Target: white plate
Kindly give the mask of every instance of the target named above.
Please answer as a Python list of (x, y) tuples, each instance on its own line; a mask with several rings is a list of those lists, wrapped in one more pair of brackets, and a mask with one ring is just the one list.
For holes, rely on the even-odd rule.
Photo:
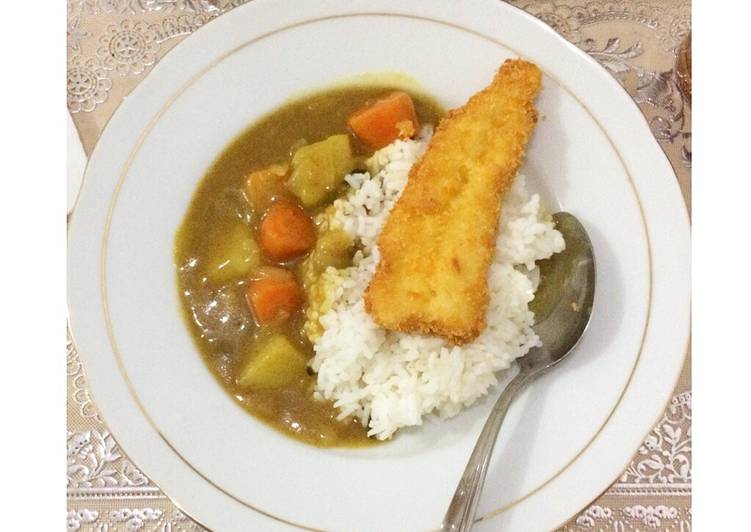
[(515, 403), (502, 430), (479, 509), (484, 520), (476, 528), (533, 531), (554, 528), (585, 506), (616, 479), (669, 400), (686, 352), (689, 330), (689, 229), (686, 211), (672, 170), (635, 105), (621, 87), (594, 62), (539, 21), (503, 3), (492, 0), (459, 3), (448, 0), (403, 2), (387, 0), (304, 2), (256, 0), (208, 24), (170, 52), (116, 112), (95, 148), (70, 229), (69, 296), (72, 328), (97, 405), (129, 457), (185, 511), (210, 528), (221, 531), (299, 527), (344, 530), (424, 530), (437, 528), (491, 402), (486, 401), (448, 422), (405, 432), (391, 444), (364, 450), (320, 450), (292, 441), (250, 417), (221, 390), (199, 357), (179, 313), (172, 259), (173, 235), (196, 185), (212, 160), (239, 131), (295, 93), (367, 71), (397, 71), (409, 74), (451, 108), (485, 85), (505, 58), (521, 56), (534, 60), (546, 73), (539, 103), (542, 115), (523, 170), (552, 205), (575, 213), (587, 225), (596, 249), (598, 283), (593, 322), (575, 356), (529, 388)]
[(71, 212), (75, 205), (85, 169), (87, 159), (77, 130), (70, 115), (66, 112), (67, 160), (67, 212)]

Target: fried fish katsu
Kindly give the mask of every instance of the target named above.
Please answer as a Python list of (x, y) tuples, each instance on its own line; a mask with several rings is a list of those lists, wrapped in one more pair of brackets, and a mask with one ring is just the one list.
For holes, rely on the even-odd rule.
[(413, 167), (403, 193), (391, 212), (378, 241), (380, 262), (365, 295), (365, 307), (379, 325), (392, 330), (440, 335), (456, 345), (472, 341), (484, 328), (489, 297), (487, 275), (494, 251), (502, 200), (522, 162), (526, 145), (538, 118), (533, 102), (541, 87), (541, 73), (537, 66), (522, 60), (506, 60), (490, 85), (470, 98), (464, 106), (452, 111), (440, 122), (426, 151)]

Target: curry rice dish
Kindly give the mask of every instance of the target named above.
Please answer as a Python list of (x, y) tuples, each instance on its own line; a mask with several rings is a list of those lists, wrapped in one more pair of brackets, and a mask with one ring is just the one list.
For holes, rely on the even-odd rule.
[[(507, 61), (489, 88), (446, 119), (440, 105), (423, 94), (380, 85), (331, 88), (289, 103), (250, 126), (222, 152), (201, 181), (178, 232), (174, 252), (180, 298), (188, 327), (206, 364), (221, 385), (245, 410), (287, 435), (316, 446), (359, 446), (390, 438), (399, 428), (422, 424), (426, 418), (447, 418), (470, 405), (497, 383), (497, 374), (540, 341), (531, 329), (535, 317), (529, 308), (537, 283), (535, 262), (564, 249), (563, 239), (536, 196), (527, 192), (523, 175), (514, 176), (534, 122), (533, 98), (539, 87), (539, 70), (529, 62)], [(390, 269), (378, 263), (395, 261), (393, 248), (379, 249), (379, 234), (409, 250), (404, 257), (419, 257), (430, 235), (433, 223), (462, 227), (477, 245), (458, 247), (449, 228), (439, 235), (468, 273), (446, 271), (442, 265), (408, 272), (424, 291), (420, 297), (453, 298), (460, 313), (469, 310), (465, 331), (401, 327), (365, 309), (380, 297), (405, 298), (399, 291), (412, 282), (398, 282), (404, 263)], [(447, 187), (467, 188), (449, 215), (400, 207), (399, 197), (406, 187), (404, 205), (419, 204), (426, 198), (446, 198)], [(448, 161), (461, 172), (468, 148), (487, 155), (475, 158), (459, 184), (431, 161)], [(457, 286), (485, 287), (480, 300), (465, 300)], [(431, 319), (454, 320), (454, 315), (430, 303)], [(479, 132), (465, 142), (454, 141), (467, 126)], [(419, 279), (432, 274), (431, 284)], [(420, 185), (411, 185), (416, 174)]]

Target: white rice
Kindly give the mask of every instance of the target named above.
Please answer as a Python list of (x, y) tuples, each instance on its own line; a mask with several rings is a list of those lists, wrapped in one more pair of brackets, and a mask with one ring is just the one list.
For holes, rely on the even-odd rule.
[(497, 372), (509, 368), (513, 360), (525, 354), (540, 341), (532, 329), (534, 316), (527, 306), (534, 296), (535, 262), (564, 249), (563, 237), (554, 227), (551, 218), (541, 210), (539, 196), (527, 193), (524, 175), (518, 175), (503, 204), (496, 250), (488, 279), (490, 295), (486, 329), (472, 342), (461, 347), (451, 346), (439, 338), (388, 331), (377, 326), (364, 308), (363, 295), (380, 260), (376, 240), (389, 212), (406, 184), (409, 169), (426, 147), (431, 131), (423, 127), (421, 139), (405, 141), (398, 140), (374, 154), (368, 163), (369, 173), (349, 175), (346, 179), (352, 189), (346, 198), (335, 201), (332, 225), (340, 225), (358, 240), (362, 250), (355, 255), (353, 266), (343, 270), (328, 269), (324, 275), (327, 289), (333, 291), (319, 320), (322, 333), (314, 339), (315, 354), (310, 366), (317, 372), (317, 395), (334, 401), (342, 418), (353, 414), (369, 427), (368, 435), (387, 440), (400, 427), (421, 425), (426, 416), (449, 418), (476, 401), (498, 382)]

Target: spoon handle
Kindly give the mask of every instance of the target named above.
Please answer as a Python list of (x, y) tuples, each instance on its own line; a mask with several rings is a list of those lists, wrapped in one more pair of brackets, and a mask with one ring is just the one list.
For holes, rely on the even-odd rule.
[(490, 414), (479, 437), (446, 513), (442, 524), (441, 531), (446, 532), (469, 532), (473, 524), (478, 504), (492, 453), (500, 427), (515, 396), (524, 386), (533, 374), (522, 369), (507, 386), (499, 397)]

